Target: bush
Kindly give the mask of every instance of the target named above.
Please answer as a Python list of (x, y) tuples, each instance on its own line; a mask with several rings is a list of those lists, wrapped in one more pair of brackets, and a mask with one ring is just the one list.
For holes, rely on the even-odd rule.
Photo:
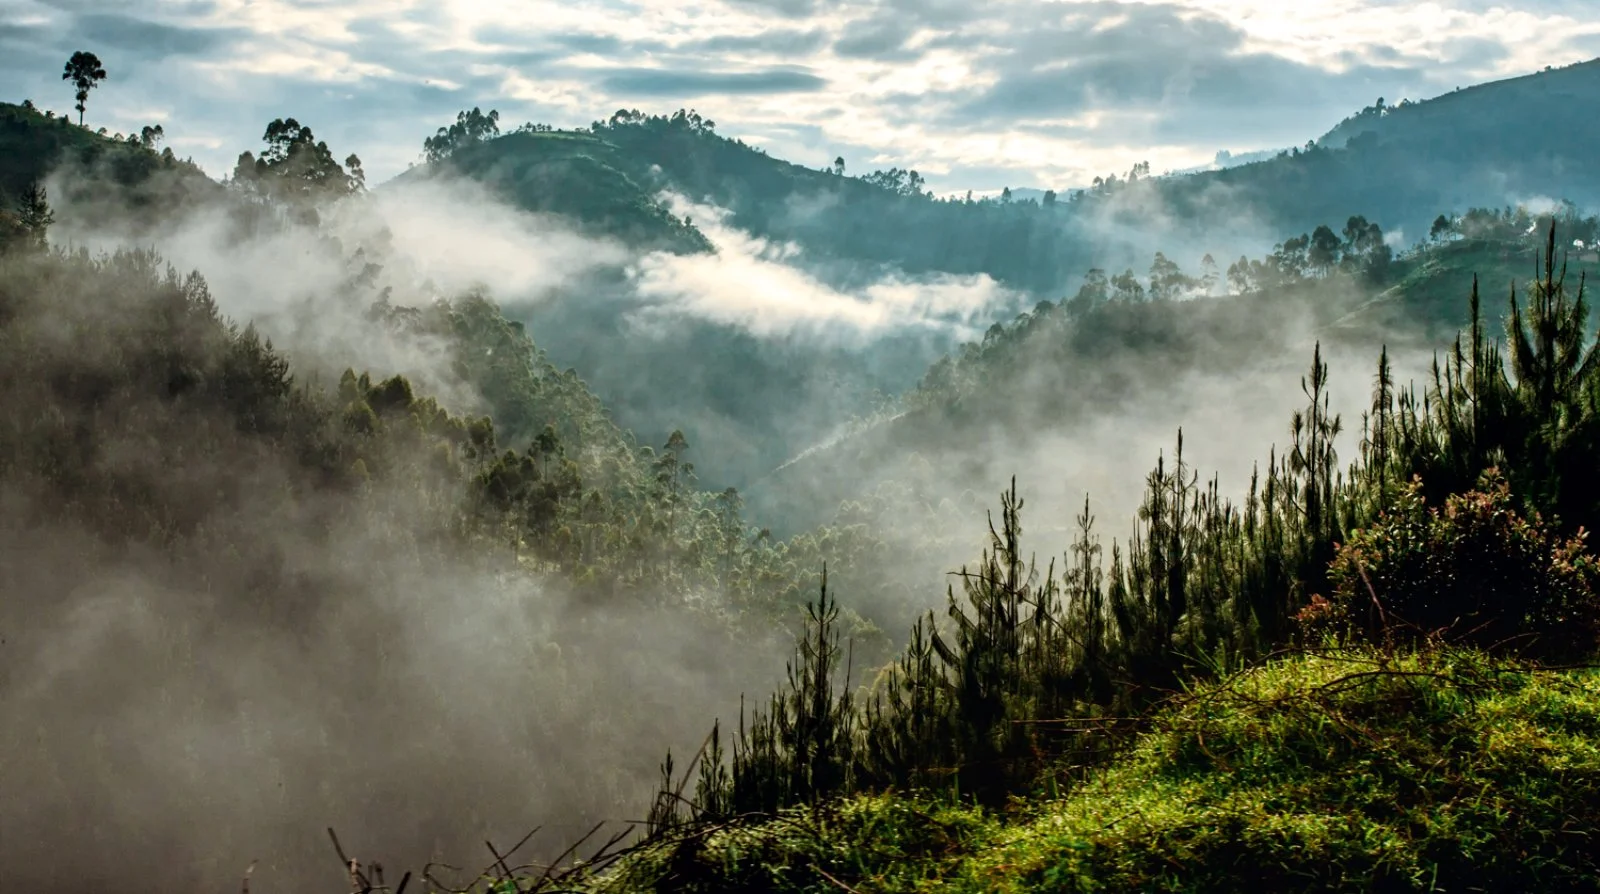
[(1594, 588), (1595, 562), (1585, 548), (1586, 531), (1563, 540), (1535, 516), (1525, 519), (1515, 510), (1507, 482), (1492, 468), (1481, 477), (1476, 490), (1448, 498), (1442, 511), (1425, 506), (1420, 478), (1403, 487), (1392, 505), (1372, 526), (1356, 532), (1339, 551), (1330, 569), (1335, 599), (1369, 634), (1407, 632), (1540, 658), (1586, 657), (1595, 649), (1600, 618)]

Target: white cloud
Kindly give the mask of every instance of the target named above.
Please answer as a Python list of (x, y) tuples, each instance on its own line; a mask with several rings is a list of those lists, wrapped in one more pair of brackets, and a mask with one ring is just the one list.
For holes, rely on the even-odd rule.
[(834, 336), (860, 342), (909, 327), (932, 327), (960, 337), (971, 337), (978, 322), (993, 317), (998, 309), (1015, 307), (1018, 298), (986, 275), (961, 277), (944, 275), (916, 280), (893, 274), (851, 290), (834, 288), (800, 266), (800, 248), (753, 237), (724, 223), (725, 212), (672, 197), (675, 213), (689, 215), (717, 248), (717, 253), (687, 256), (654, 253), (641, 259), (629, 270), (644, 308), (634, 312), (637, 321), (647, 325), (656, 318), (686, 315), (743, 328), (763, 338), (797, 333)]
[[(498, 107), (505, 118), (580, 126), (626, 106), (662, 112), (689, 105), (778, 156), (819, 167), (842, 153), (855, 170), (894, 165), (919, 168), (939, 192), (1017, 186), (1066, 187), (1146, 159), (1158, 170), (1206, 164), (1216, 152), (1299, 144), (1378, 96), (1422, 98), (1468, 84), (1579, 60), (1600, 47), (1600, 25), (1577, 0), (1531, 2), (1332, 0), (1309, 6), (1272, 0), (949, 0), (942, 2), (799, 0), (662, 0), (504, 3), (404, 0), (227, 0), (201, 5), (128, 0), (66, 4), (0, 0), (0, 72), (25, 96), (59, 111), (71, 104), (52, 59), (81, 47), (100, 51), (113, 76), (91, 99), (89, 116), (116, 130), (167, 119), (173, 144), (190, 148), (214, 174), (228, 170), (237, 151), (253, 147), (266, 120), (288, 114), (308, 122), (339, 151), (361, 153), (375, 181), (396, 173), (418, 155), (421, 139), (463, 107)], [(1023, 122), (1028, 87), (1047, 91), (1050, 66), (1073, 78), (1088, 65), (1095, 80), (1083, 89), (1089, 103)], [(827, 82), (815, 88), (804, 77), (759, 80), (771, 92), (705, 93), (735, 82), (713, 73), (807, 71)], [(663, 86), (647, 89), (638, 76), (607, 80), (613, 69), (662, 71)], [(1260, 114), (1243, 114), (1260, 94), (1278, 102)], [(134, 40), (138, 27), (162, 29), (163, 41)]]

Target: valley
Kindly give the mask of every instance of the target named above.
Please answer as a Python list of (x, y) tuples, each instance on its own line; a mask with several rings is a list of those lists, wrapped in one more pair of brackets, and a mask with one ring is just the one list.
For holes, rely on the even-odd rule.
[[(913, 169), (854, 174), (785, 161), (695, 112), (620, 111), (585, 128), (500, 124), (478, 106), (418, 140), (420, 163), (372, 184), (352, 146), (331, 146), (298, 118), (274, 118), (224, 175), (161, 148), (164, 132), (103, 133), (27, 100), (0, 110), (0, 772), (28, 783), (0, 809), (0, 877), (30, 891), (89, 884), (166, 891), (248, 882), (259, 894), (341, 884), (364, 894), (408, 884), (459, 891), (1220, 890), (1228, 885), (1405, 891), (1438, 881), (1586, 891), (1594, 855), (1548, 830), (1600, 828), (1591, 803), (1600, 581), (1585, 533), (1600, 521), (1600, 364), (1583, 279), (1600, 266), (1600, 169), (1588, 162), (1598, 60), (1355, 113), (1302, 148), (1215, 170), (1152, 176), (1145, 164), (1081, 190), (938, 198)], [(422, 873), (466, 862), (450, 885)]]

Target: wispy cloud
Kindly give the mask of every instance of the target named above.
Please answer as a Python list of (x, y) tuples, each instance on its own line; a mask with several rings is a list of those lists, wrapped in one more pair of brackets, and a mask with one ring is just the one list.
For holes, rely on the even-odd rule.
[(646, 324), (653, 319), (684, 315), (743, 328), (760, 337), (799, 334), (822, 335), (861, 343), (910, 328), (939, 329), (952, 338), (973, 337), (974, 329), (1019, 299), (988, 276), (938, 276), (915, 279), (889, 274), (853, 289), (837, 288), (804, 268), (798, 247), (755, 238), (725, 223), (726, 212), (673, 197), (676, 214), (688, 214), (717, 247), (716, 254), (685, 256), (652, 253), (635, 263), (630, 272), (643, 307), (633, 312), (635, 319)]

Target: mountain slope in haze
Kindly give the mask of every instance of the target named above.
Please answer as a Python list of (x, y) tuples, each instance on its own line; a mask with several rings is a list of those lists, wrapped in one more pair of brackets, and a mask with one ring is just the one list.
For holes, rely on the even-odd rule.
[(220, 198), (224, 190), (192, 163), (175, 158), (170, 149), (158, 151), (143, 145), (135, 138), (115, 139), (80, 126), (63, 116), (51, 116), (23, 105), (0, 103), (0, 205), (5, 205), (4, 196), (18, 197), (34, 183), (43, 181), (55, 170), (68, 167), (72, 175), (62, 180), (68, 192), (51, 200), (64, 203), (85, 202), (109, 189), (115, 190), (126, 207), (145, 217), (172, 213)]
[[(1252, 470), (1234, 464), (1238, 445), (1256, 440), (1262, 451), (1287, 436), (1281, 424), (1300, 398), (1295, 386), (1317, 344), (1347, 383), (1370, 378), (1370, 360), (1386, 345), (1403, 381), (1425, 376), (1433, 347), (1447, 341), (1466, 324), (1474, 277), (1479, 281), (1484, 321), (1496, 333), (1504, 325), (1511, 288), (1526, 299), (1542, 240), (1523, 231), (1514, 214), (1498, 238), (1458, 238), (1395, 259), (1375, 282), (1343, 273), (1294, 278), (1278, 286), (1188, 301), (1109, 299), (1085, 289), (1072, 301), (1046, 302), (940, 360), (902, 400), (900, 412), (805, 453), (760, 482), (748, 495), (755, 512), (799, 526), (859, 506), (862, 494), (899, 494), (871, 511), (871, 523), (892, 539), (912, 506), (936, 505), (944, 498), (999, 489), (1018, 473), (1053, 524), (1064, 521), (1085, 492), (1102, 506), (1124, 509), (1141, 469), (1171, 446), (1174, 433), (1183, 427), (1189, 444), (1218, 451), (1197, 464), (1223, 470), (1226, 486), (1240, 487)], [(1587, 251), (1570, 254), (1572, 278), (1600, 269), (1600, 258)], [(1560, 222), (1560, 233), (1593, 233), (1597, 220)], [(1363, 388), (1352, 386), (1338, 392), (1359, 409)], [(923, 525), (906, 537), (925, 541), (942, 537)], [(1541, 233), (1554, 218), (1533, 217)], [(1214, 428), (1220, 418), (1230, 419), (1225, 432)], [(1266, 380), (1280, 387), (1263, 393)]]
[[(437, 363), (478, 392), (493, 419), (419, 394), (406, 377), (346, 372), (334, 382), (307, 373), (253, 328), (225, 320), (201, 274), (179, 275), (152, 252), (72, 253), (0, 247), (0, 395), (10, 424), (0, 428), (0, 634), (7, 646), (0, 686), (0, 745), (10, 769), (35, 781), (0, 803), (9, 879), (38, 890), (138, 876), (140, 890), (199, 890), (237, 879), (239, 854), (261, 859), (253, 877), (276, 890), (315, 888), (328, 824), (387, 854), (455, 852), (545, 820), (559, 837), (597, 819), (631, 815), (647, 794), (662, 743), (691, 747), (704, 718), (736, 706), (740, 688), (778, 678), (782, 644), (824, 564), (859, 594), (877, 590), (871, 562), (850, 560), (860, 538), (828, 530), (782, 543), (756, 535), (735, 493), (702, 491), (681, 443), (641, 449), (576, 375), (553, 368), (524, 331), (479, 294), (417, 307), (373, 306), (365, 338), (444, 347)], [(852, 622), (860, 659), (881, 662), (887, 643), (860, 620)], [(73, 841), (92, 851), (69, 864), (49, 857)]]
[[(681, 185), (628, 142), (638, 135), (601, 127), (595, 133), (526, 130), (462, 146), (440, 161), (414, 169), (374, 191), (379, 194), (428, 181), (447, 185), (458, 176), (477, 181), (494, 197), (524, 211), (553, 215), (553, 224), (626, 247), (625, 255), (550, 294), (501, 294), (507, 312), (526, 323), (558, 364), (579, 370), (628, 428), (646, 442), (661, 443), (677, 429), (695, 446), (707, 483), (742, 488), (787, 458), (797, 444), (810, 443), (848, 418), (869, 412), (884, 394), (904, 390), (955, 339), (929, 327), (861, 334), (849, 324), (797, 307), (799, 323), (755, 331), (745, 316), (761, 316), (763, 301), (832, 301), (873, 311), (857, 289), (873, 286), (876, 278), (845, 277), (834, 294), (825, 272), (754, 245), (730, 219), (717, 221), (728, 244), (714, 245), (689, 216), (678, 217), (657, 196)], [(692, 137), (749, 151), (684, 120)], [(765, 172), (791, 167), (752, 153)]]
[(632, 166), (615, 145), (590, 133), (549, 131), (510, 133), (487, 142), (463, 146), (438, 163), (412, 169), (390, 182), (398, 187), (418, 179), (464, 176), (483, 183), (496, 195), (524, 210), (561, 216), (585, 234), (615, 238), (637, 248), (687, 252), (708, 251), (712, 246), (691, 223), (678, 219), (627, 171)]
[(1421, 102), (1407, 101), (1386, 105), (1381, 101), (1344, 120), (1316, 141), (1320, 145), (1340, 149), (1370, 133), (1380, 141), (1400, 141), (1443, 148), (1449, 142), (1460, 142), (1469, 147), (1481, 140), (1504, 145), (1504, 128), (1527, 124), (1539, 129), (1558, 127), (1567, 133), (1540, 137), (1541, 142), (1552, 139), (1563, 140), (1567, 148), (1592, 139), (1591, 124), (1574, 113), (1595, 101), (1595, 89), (1600, 83), (1600, 58), (1522, 76), (1465, 87)]
[[(836, 276), (885, 267), (909, 273), (985, 274), (1015, 288), (1048, 294), (1068, 289), (1087, 268), (1146, 263), (1153, 249), (1175, 254), (1259, 252), (1276, 236), (1363, 213), (1409, 243), (1423, 239), (1434, 216), (1443, 211), (1513, 204), (1543, 196), (1590, 204), (1600, 201), (1600, 170), (1587, 162), (1600, 103), (1600, 61), (1467, 89), (1398, 109), (1370, 121), (1360, 116), (1334, 129), (1319, 146), (1216, 171), (1129, 180), (1057, 197), (1055, 201), (934, 200), (908, 171), (893, 170), (860, 177), (785, 162), (716, 132), (715, 125), (688, 111), (669, 116), (622, 111), (590, 129), (617, 149), (612, 165), (649, 189), (669, 189), (731, 211), (730, 223), (755, 235), (801, 245), (820, 267), (831, 261)], [(1223, 234), (1229, 245), (1203, 244), (1202, 233)], [(506, 143), (490, 150), (498, 155), (515, 148)]]
[(1433, 217), (1441, 211), (1463, 212), (1474, 206), (1497, 207), (1566, 198), (1588, 208), (1600, 203), (1600, 170), (1592, 162), (1593, 147), (1600, 137), (1600, 60), (1461, 90), (1376, 114), (1371, 109), (1336, 127), (1316, 147), (1250, 165), (1159, 182), (1157, 195), (1176, 215), (1213, 221), (1212, 205), (1247, 209), (1280, 231), (1308, 230), (1319, 221), (1340, 219), (1356, 210), (1414, 242), (1426, 237)]

